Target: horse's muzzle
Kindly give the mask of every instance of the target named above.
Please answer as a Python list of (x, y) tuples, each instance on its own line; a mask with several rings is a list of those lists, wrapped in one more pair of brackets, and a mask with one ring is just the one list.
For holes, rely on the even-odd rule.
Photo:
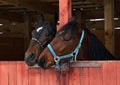
[(32, 66), (36, 64), (37, 60), (36, 56), (32, 53), (30, 55), (25, 57), (24, 59), (28, 66)]

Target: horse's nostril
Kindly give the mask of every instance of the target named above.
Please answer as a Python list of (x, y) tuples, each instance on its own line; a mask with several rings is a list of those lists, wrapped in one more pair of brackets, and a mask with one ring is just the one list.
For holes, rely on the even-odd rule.
[(32, 53), (31, 52), (30, 58), (32, 61), (35, 57), (36, 56)]
[(45, 62), (46, 61), (44, 57), (39, 60), (38, 61), (38, 65), (42, 67), (44, 66)]

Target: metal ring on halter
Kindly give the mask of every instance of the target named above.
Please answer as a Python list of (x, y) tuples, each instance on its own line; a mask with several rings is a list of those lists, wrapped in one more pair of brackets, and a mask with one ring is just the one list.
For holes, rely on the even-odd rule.
[(60, 61), (60, 57), (58, 56), (57, 55), (54, 59), (55, 62), (59, 62)]

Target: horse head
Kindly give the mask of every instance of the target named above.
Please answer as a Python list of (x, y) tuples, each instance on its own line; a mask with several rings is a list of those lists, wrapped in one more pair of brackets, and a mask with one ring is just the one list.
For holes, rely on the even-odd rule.
[(46, 22), (45, 23), (44, 18), (42, 15), (40, 21), (40, 26), (32, 31), (32, 37), (30, 41), (30, 43), (26, 52), (25, 53), (25, 58), (24, 58), (26, 63), (30, 66), (32, 66), (36, 64), (37, 60), (37, 59), (40, 54), (44, 49), (47, 45), (48, 44), (52, 41), (56, 34), (56, 21), (52, 20), (51, 22)]

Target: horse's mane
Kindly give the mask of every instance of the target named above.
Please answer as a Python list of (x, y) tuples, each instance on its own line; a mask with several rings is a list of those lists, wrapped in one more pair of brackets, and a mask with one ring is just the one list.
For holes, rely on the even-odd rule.
[(93, 60), (114, 60), (115, 58), (116, 57), (112, 57), (114, 56), (108, 51), (100, 40), (91, 32), (89, 32), (91, 31), (85, 28), (85, 32), (87, 33), (90, 40), (90, 50), (89, 48), (90, 52), (89, 50), (90, 54), (89, 52), (90, 56), (90, 59)]
[(74, 27), (77, 23), (75, 19), (73, 17), (69, 22), (62, 27), (59, 31), (66, 31), (70, 29), (74, 28)]

